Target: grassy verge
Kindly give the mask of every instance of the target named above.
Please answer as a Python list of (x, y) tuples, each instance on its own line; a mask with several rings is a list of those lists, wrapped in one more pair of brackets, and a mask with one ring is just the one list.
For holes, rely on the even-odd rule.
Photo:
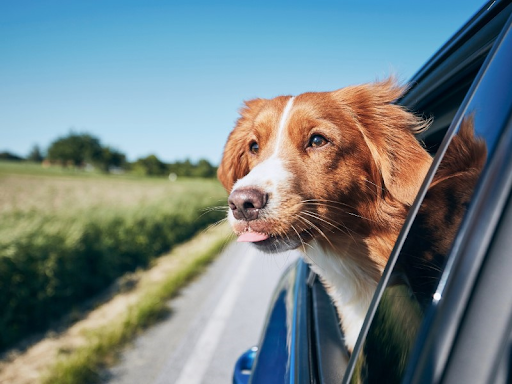
[(107, 325), (87, 332), (88, 343), (66, 355), (62, 355), (45, 376), (43, 380), (44, 384), (82, 384), (99, 382), (101, 370), (113, 363), (118, 352), (125, 345), (137, 334), (142, 330), (160, 319), (168, 310), (166, 302), (171, 297), (182, 287), (201, 272), (206, 265), (211, 262), (226, 244), (226, 238), (229, 232), (225, 225), (214, 230), (214, 236), (209, 245), (201, 251), (186, 255), (178, 267), (166, 276), (166, 278), (142, 289), (136, 301), (114, 320)]
[(146, 267), (154, 259), (190, 238), (197, 232), (223, 217), (225, 213), (209, 208), (225, 201), (225, 191), (216, 180), (185, 179), (174, 182), (164, 179), (136, 179), (97, 177), (58, 177), (51, 175), (24, 175), (8, 172), (0, 166), (0, 293), (0, 350), (5, 350), (28, 335), (46, 330), (48, 325), (70, 312), (80, 303), (94, 296), (126, 272)]

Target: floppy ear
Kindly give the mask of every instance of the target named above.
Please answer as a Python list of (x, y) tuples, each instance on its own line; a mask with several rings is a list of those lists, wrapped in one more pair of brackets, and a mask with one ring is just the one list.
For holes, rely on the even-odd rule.
[(224, 154), (217, 172), (218, 178), (228, 192), (230, 192), (235, 182), (244, 176), (249, 172), (249, 166), (246, 154), (248, 144), (247, 138), (250, 133), (254, 119), (265, 100), (263, 99), (256, 99), (245, 102), (244, 106), (240, 111), (240, 117), (237, 122), (235, 127), (229, 136), (224, 149)]
[(412, 204), (430, 166), (432, 158), (417, 141), (413, 135), (429, 127), (430, 121), (423, 119), (393, 103), (404, 94), (406, 88), (398, 84), (392, 77), (384, 81), (351, 87), (337, 91), (337, 97), (349, 105), (355, 113), (359, 128), (371, 152), (377, 167), (381, 174), (385, 191), (404, 204)]
[(230, 193), (234, 183), (248, 173), (249, 169), (247, 159), (244, 152), (245, 149), (243, 145), (245, 141), (242, 134), (241, 136), (235, 127), (235, 130), (231, 132), (225, 147), (223, 157), (217, 171), (217, 176), (219, 180), (223, 185), (227, 192)]
[[(432, 158), (428, 153), (418, 142), (414, 136), (410, 131), (402, 131), (399, 133), (395, 132), (388, 136), (387, 141), (387, 145), (384, 152), (381, 156), (382, 166), (382, 174), (385, 189), (402, 203), (412, 205), (429, 169), (432, 162)], [(417, 123), (423, 125), (422, 121)]]

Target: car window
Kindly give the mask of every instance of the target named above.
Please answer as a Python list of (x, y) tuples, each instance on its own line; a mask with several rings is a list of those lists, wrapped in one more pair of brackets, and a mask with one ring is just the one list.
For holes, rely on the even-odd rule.
[[(473, 83), (467, 96), (467, 78), (454, 92), (448, 93), (445, 100), (447, 106), (443, 111), (442, 103), (434, 103), (432, 109), (441, 114), (441, 120), (453, 113), (454, 107), (459, 110), (441, 146), (439, 136), (430, 141), (435, 144), (434, 152), (441, 148), (434, 162), (436, 171), (429, 174), (429, 184), (422, 201), (411, 215), (416, 215), (406, 234), (397, 240), (399, 254), (387, 268), (384, 281), (372, 313), (373, 317), (364, 328), (365, 336), (355, 348), (344, 382), (361, 383), (400, 383), (406, 374), (407, 367), (424, 323), (425, 318), (434, 303), (439, 300), (438, 286), (459, 229), (469, 208), (481, 174), (492, 155), (501, 133), (499, 127), (504, 127), (504, 110), (509, 111), (512, 98), (510, 83), (499, 79), (504, 75), (503, 68), (504, 54), (500, 55), (501, 66), (492, 64), (498, 47), (494, 47)], [(434, 135), (444, 134), (447, 129), (443, 120), (440, 125), (434, 127)], [(465, 100), (461, 109), (461, 95)], [(508, 100), (505, 106), (501, 100)]]

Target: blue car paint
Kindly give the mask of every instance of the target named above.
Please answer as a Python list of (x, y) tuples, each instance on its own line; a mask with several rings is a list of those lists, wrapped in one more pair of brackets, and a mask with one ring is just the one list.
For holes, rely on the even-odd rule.
[[(233, 380), (235, 384), (285, 383), (293, 383), (296, 379), (304, 376), (309, 377), (309, 365), (300, 364), (300, 362), (308, 361), (307, 357), (302, 356), (308, 348), (300, 348), (300, 344), (308, 342), (308, 335), (299, 330), (306, 325), (307, 311), (303, 310), (302, 306), (307, 304), (307, 289), (306, 284), (309, 268), (303, 260), (299, 260), (288, 268), (281, 278), (272, 298), (260, 345), (255, 357), (246, 353), (240, 357), (236, 365)], [(248, 364), (247, 359), (251, 357), (255, 360)], [(252, 372), (248, 372), (248, 366), (252, 365)]]

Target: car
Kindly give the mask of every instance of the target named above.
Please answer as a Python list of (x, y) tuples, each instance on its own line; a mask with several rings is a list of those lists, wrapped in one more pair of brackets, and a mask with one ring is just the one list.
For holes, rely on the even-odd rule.
[[(296, 261), (283, 275), (274, 293), (259, 344), (242, 355), (235, 365), (233, 380), (235, 384), (311, 383), (512, 383), (512, 377), (512, 16), (511, 1), (489, 1), (432, 57), (410, 81), (411, 87), (398, 103), (419, 114), (433, 117), (432, 126), (418, 137), (434, 157), (432, 166), (411, 209), (384, 271), (353, 352), (347, 352), (335, 309), (318, 278), (303, 260)], [(442, 175), (452, 164), (459, 164), (465, 172)], [(435, 189), (439, 182), (448, 183), (449, 188)]]

